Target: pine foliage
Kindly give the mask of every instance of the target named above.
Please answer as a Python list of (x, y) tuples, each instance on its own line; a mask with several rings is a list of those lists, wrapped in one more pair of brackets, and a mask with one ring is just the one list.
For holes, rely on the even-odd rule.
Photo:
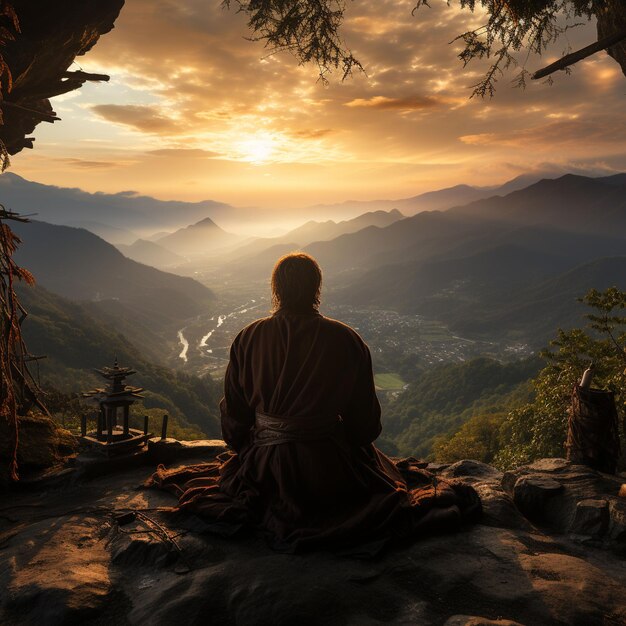
[(293, 53), (301, 64), (312, 62), (318, 65), (320, 80), (326, 81), (327, 74), (333, 70), (341, 70), (344, 79), (352, 74), (354, 70), (362, 70), (361, 64), (346, 47), (340, 36), (340, 29), (347, 3), (339, 0), (223, 0), (223, 6), (228, 8), (235, 3), (238, 11), (246, 14), (249, 18), (248, 26), (254, 35), (250, 39), (264, 41), (270, 54), (283, 50), (287, 50)]
[[(461, 41), (465, 46), (458, 56), (465, 66), (475, 59), (487, 59), (491, 62), (487, 71), (478, 82), (474, 84), (472, 94), (482, 97), (494, 95), (497, 81), (509, 68), (518, 66), (517, 53), (526, 50), (528, 54), (543, 55), (548, 45), (558, 40), (568, 29), (581, 24), (580, 19), (590, 20), (600, 2), (585, 0), (457, 0), (460, 6), (473, 12), (479, 7), (485, 9), (488, 18), (486, 23), (477, 28), (465, 32), (456, 37), (454, 41)], [(530, 74), (523, 66), (515, 81), (520, 86), (524, 86)], [(422, 6), (430, 6), (428, 0), (418, 0), (415, 10)]]
[[(453, 40), (464, 43), (459, 57), (465, 66), (472, 61), (484, 59), (490, 62), (486, 72), (473, 87), (472, 95), (493, 97), (498, 79), (508, 70), (519, 65), (520, 53), (542, 55), (548, 45), (556, 41), (571, 28), (585, 23), (607, 9), (607, 0), (446, 0), (448, 5), (455, 4), (470, 11), (484, 10), (487, 20), (479, 27), (460, 34)], [(325, 82), (330, 71), (339, 70), (344, 79), (355, 71), (363, 70), (361, 63), (346, 46), (340, 34), (348, 2), (340, 0), (223, 0), (223, 6), (228, 8), (235, 4), (238, 11), (246, 13), (253, 40), (264, 41), (270, 54), (284, 50), (291, 52), (301, 64), (312, 62), (318, 65), (320, 78)], [(524, 86), (530, 74), (523, 65), (514, 82), (519, 86)], [(413, 15), (422, 7), (429, 7), (433, 0), (416, 0)]]

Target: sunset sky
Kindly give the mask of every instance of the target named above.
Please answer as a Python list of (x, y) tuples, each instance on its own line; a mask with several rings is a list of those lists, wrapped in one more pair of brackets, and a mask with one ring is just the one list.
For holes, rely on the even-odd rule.
[[(480, 185), (498, 184), (527, 171), (580, 171), (600, 174), (626, 170), (626, 80), (617, 64), (603, 52), (574, 67), (572, 76), (558, 73), (553, 86), (532, 82), (525, 91), (511, 87), (515, 70), (501, 79), (494, 100), (470, 99), (469, 85), (476, 82), (485, 66), (462, 67), (453, 37), (484, 19), (435, 0), (411, 17), (414, 0), (355, 0), (347, 6), (344, 39), (368, 72), (342, 82), (337, 74), (326, 87), (318, 81), (314, 66), (299, 67), (289, 54), (266, 57), (262, 43), (248, 41), (245, 16), (221, 9), (219, 0), (127, 0), (113, 32), (104, 36), (93, 50), (79, 61), (82, 70), (110, 74), (110, 83), (93, 84), (51, 102), (63, 121), (37, 127), (35, 149), (13, 157), (12, 172), (40, 182), (106, 192), (132, 190), (166, 199), (212, 199), (239, 205), (286, 207), (352, 199), (399, 198), (460, 183)], [(594, 24), (574, 30), (542, 58), (531, 57), (525, 65), (531, 72), (558, 58), (569, 43), (574, 50), (595, 40)]]

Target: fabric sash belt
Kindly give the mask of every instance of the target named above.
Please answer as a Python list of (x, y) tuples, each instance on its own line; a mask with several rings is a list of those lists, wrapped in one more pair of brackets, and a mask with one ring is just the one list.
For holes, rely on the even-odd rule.
[(256, 412), (254, 440), (255, 444), (261, 446), (267, 446), (296, 441), (308, 441), (322, 439), (333, 438), (337, 435), (340, 419), (339, 415), (323, 415), (288, 417), (284, 416), (275, 416)]

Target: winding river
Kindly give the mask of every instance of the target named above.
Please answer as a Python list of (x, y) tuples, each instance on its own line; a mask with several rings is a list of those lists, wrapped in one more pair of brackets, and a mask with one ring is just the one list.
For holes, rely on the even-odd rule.
[(182, 346), (182, 349), (179, 356), (183, 361), (187, 362), (187, 354), (189, 347), (189, 343), (186, 339), (183, 334), (184, 328), (179, 330), (177, 334), (179, 341)]
[[(254, 298), (237, 307), (229, 313), (218, 315), (217, 320), (215, 315), (208, 320), (210, 322), (216, 322), (214, 326), (207, 332), (201, 336), (200, 340), (197, 345), (197, 349), (203, 354), (212, 353), (212, 350), (208, 348), (208, 341), (219, 328), (230, 318), (235, 318), (239, 315), (244, 314), (260, 306)], [(188, 360), (188, 354), (190, 346), (189, 340), (185, 337), (184, 333), (188, 326), (179, 329), (177, 333), (178, 341), (182, 348), (178, 356), (186, 363)]]

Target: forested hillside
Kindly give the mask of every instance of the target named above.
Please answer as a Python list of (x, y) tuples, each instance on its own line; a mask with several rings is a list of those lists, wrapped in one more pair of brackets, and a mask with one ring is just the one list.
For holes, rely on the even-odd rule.
[(107, 310), (113, 308), (118, 311), (118, 317), (131, 319), (136, 325), (152, 330), (161, 330), (207, 310), (214, 301), (214, 294), (207, 287), (192, 279), (161, 271), (155, 268), (128, 259), (112, 245), (86, 230), (34, 221), (26, 224), (18, 224), (14, 229), (23, 241), (15, 255), (16, 261), (34, 274), (38, 283), (52, 292), (73, 300), (91, 302), (91, 306)]
[(410, 383), (407, 390), (395, 399), (383, 402), (384, 414), (384, 442), (388, 451), (402, 455), (411, 455), (423, 457), (431, 455), (434, 442), (438, 436), (456, 432), (462, 425), (476, 414), (505, 412), (528, 401), (531, 396), (530, 379), (536, 375), (542, 364), (538, 357), (511, 363), (501, 363), (492, 359), (481, 357), (465, 363), (444, 365), (420, 372), (414, 381)]
[(36, 365), (43, 388), (74, 394), (87, 390), (104, 382), (92, 369), (112, 365), (115, 358), (122, 364), (138, 370), (132, 382), (146, 388), (144, 404), (147, 408), (158, 407), (174, 416), (182, 425), (193, 424), (208, 436), (215, 437), (220, 435), (218, 416), (218, 404), (221, 393), (220, 385), (208, 377), (202, 379), (158, 365), (144, 354), (140, 348), (110, 325), (92, 316), (86, 308), (36, 286), (20, 288), (18, 292), (21, 301), (29, 314), (23, 326), (24, 337), (32, 354), (47, 356)]

